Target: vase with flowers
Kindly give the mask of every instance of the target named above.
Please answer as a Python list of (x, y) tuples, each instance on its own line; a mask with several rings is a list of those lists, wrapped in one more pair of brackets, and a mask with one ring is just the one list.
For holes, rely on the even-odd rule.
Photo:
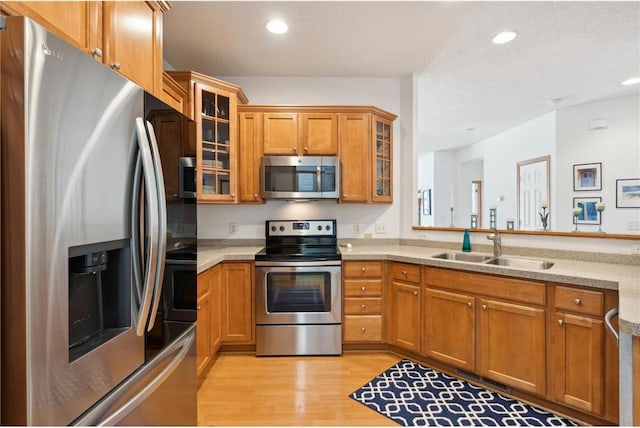
[(549, 213), (547, 210), (549, 205), (548, 200), (547, 202), (546, 200), (541, 202), (540, 206), (542, 211), (539, 214), (543, 229), (543, 230), (547, 230)]

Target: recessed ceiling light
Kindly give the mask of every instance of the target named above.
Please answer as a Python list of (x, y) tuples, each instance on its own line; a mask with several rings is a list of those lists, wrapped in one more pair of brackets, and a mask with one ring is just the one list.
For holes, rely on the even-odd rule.
[(496, 35), (491, 41), (495, 44), (502, 44), (507, 43), (511, 41), (516, 38), (517, 34), (513, 31), (505, 31)]
[(622, 85), (628, 86), (640, 83), (640, 77), (632, 77), (634, 78), (630, 78), (622, 82)]
[(288, 25), (283, 21), (278, 19), (274, 19), (274, 20), (269, 21), (266, 25), (267, 30), (272, 33), (277, 34), (282, 34), (287, 32), (288, 30)]

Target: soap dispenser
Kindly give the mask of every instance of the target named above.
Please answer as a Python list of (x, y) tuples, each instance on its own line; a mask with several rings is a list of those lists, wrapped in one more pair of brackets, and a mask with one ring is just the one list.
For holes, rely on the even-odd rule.
[(462, 251), (465, 252), (471, 252), (471, 246), (469, 233), (469, 229), (464, 229), (464, 233), (462, 247)]

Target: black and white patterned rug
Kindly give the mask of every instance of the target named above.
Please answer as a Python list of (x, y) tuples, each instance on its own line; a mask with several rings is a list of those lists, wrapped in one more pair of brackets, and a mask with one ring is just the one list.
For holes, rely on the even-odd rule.
[(411, 361), (403, 359), (382, 373), (350, 395), (355, 400), (384, 415), (403, 426), (579, 426), (575, 422), (553, 414), (541, 409), (501, 395)]

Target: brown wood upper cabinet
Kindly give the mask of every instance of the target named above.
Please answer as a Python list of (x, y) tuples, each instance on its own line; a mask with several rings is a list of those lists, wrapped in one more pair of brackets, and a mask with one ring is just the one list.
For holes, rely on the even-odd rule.
[(170, 9), (166, 1), (149, 1), (107, 2), (85, 1), (78, 2), (3, 2), (1, 10), (11, 15), (23, 15), (31, 18), (118, 72), (158, 97), (162, 97), (162, 14)]
[(235, 85), (192, 71), (171, 71), (166, 73), (188, 92), (184, 113), (196, 121), (196, 190), (198, 203), (238, 203), (238, 118), (237, 107), (239, 103), (246, 103), (247, 99), (242, 89)]
[(338, 150), (338, 126), (337, 113), (308, 113), (286, 112), (265, 112), (263, 120), (264, 125), (263, 144), (264, 155), (295, 155), (299, 156), (310, 155), (336, 155)]

